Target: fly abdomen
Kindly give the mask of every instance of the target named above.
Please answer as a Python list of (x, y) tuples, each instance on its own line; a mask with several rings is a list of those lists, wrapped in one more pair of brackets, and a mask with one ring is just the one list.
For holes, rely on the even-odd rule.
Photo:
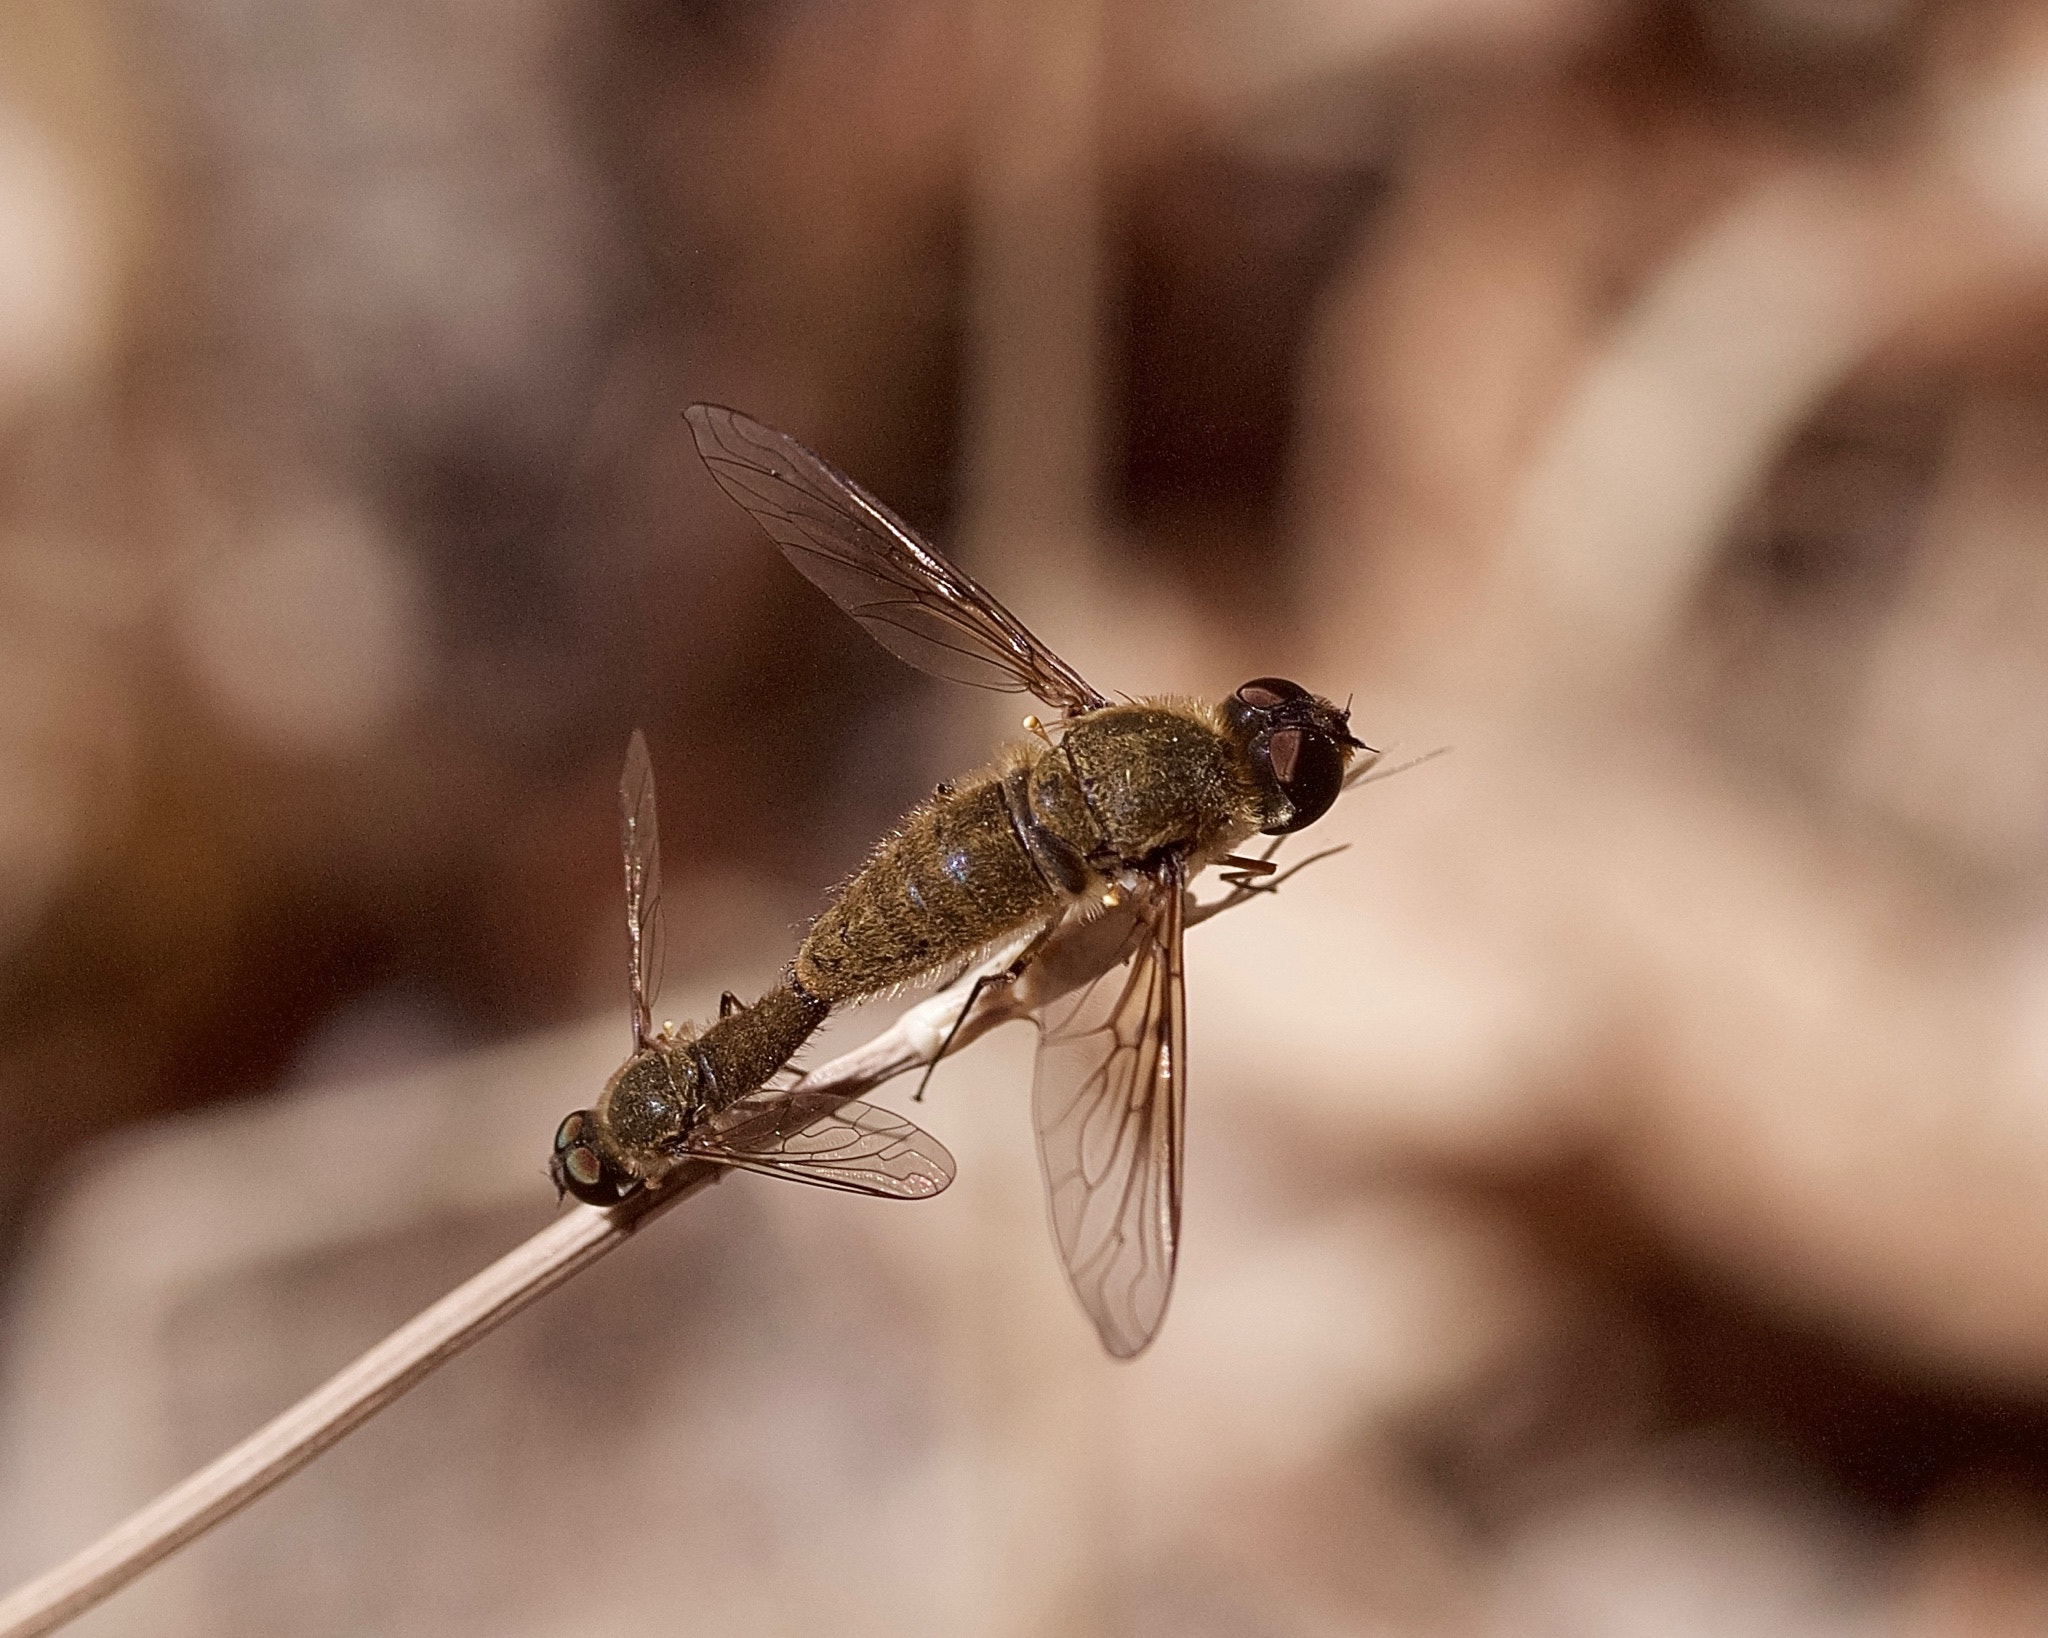
[(751, 1006), (737, 1009), (720, 1018), (691, 1044), (703, 1074), (702, 1096), (705, 1108), (716, 1111), (759, 1088), (791, 1059), (831, 1010), (829, 1002), (786, 983)]
[(1031, 856), (1014, 823), (999, 774), (983, 774), (918, 807), (815, 921), (797, 957), (794, 974), (803, 989), (829, 1003), (849, 1001), (923, 976), (1047, 914), (1060, 893)]

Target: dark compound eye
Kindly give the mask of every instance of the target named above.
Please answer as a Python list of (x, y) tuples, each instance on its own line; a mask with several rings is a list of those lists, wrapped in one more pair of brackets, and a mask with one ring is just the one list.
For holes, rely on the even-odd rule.
[(584, 1203), (602, 1207), (615, 1204), (634, 1188), (634, 1180), (622, 1176), (606, 1165), (598, 1151), (586, 1141), (589, 1124), (589, 1111), (577, 1111), (564, 1118), (555, 1135), (550, 1166), (551, 1176), (560, 1192), (571, 1194)]
[(1289, 727), (1274, 732), (1267, 741), (1267, 758), (1276, 782), (1287, 799), (1292, 812), (1284, 822), (1265, 827), (1266, 834), (1284, 834), (1306, 827), (1327, 813), (1342, 788), (1345, 769), (1344, 750), (1332, 736), (1315, 729)]
[(1225, 718), (1269, 783), (1269, 792), (1285, 803), (1285, 818), (1264, 828), (1267, 834), (1283, 834), (1305, 827), (1326, 813), (1341, 790), (1349, 751), (1359, 746), (1348, 730), (1348, 714), (1288, 679), (1264, 676), (1244, 683), (1226, 703)]

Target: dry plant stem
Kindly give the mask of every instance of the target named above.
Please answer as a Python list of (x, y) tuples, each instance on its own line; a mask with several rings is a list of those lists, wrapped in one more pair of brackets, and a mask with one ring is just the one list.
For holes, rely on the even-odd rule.
[[(717, 1179), (722, 1169), (691, 1161), (680, 1167), (661, 1186), (608, 1211), (579, 1206), (428, 1308), (242, 1443), (166, 1492), (74, 1557), (0, 1601), (0, 1638), (29, 1638), (61, 1626), (260, 1497), (505, 1320), (625, 1242), (636, 1230)], [(806, 1088), (851, 1099), (930, 1059), (965, 998), (970, 978), (923, 1002), (874, 1039), (805, 1077)], [(1002, 992), (985, 992), (985, 1002), (960, 1029), (955, 1049), (1023, 1011)]]
[(48, 1632), (88, 1609), (158, 1562), (239, 1511), (400, 1396), (489, 1330), (625, 1240), (636, 1225), (695, 1192), (709, 1176), (680, 1181), (631, 1217), (580, 1206), (414, 1318), (245, 1441), (148, 1504), (91, 1546), (0, 1602), (0, 1632), (14, 1638)]

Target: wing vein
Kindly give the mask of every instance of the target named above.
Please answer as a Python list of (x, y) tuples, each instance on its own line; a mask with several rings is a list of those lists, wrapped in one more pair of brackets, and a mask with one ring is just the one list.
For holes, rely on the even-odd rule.
[(947, 679), (1004, 692), (1026, 691), (1071, 716), (1110, 704), (982, 587), (853, 480), (793, 438), (722, 406), (695, 403), (686, 413), (702, 459), (721, 488), (756, 519), (794, 565), (891, 652), (919, 669)]
[(1111, 1354), (1126, 1358), (1140, 1351), (1157, 1331), (1170, 1296), (1177, 1253), (1184, 1093), (1183, 873), (1178, 859), (1169, 858), (1151, 875), (1119, 963), (1070, 1001), (1042, 1016), (1034, 1108), (1053, 1230), (1073, 1289)]

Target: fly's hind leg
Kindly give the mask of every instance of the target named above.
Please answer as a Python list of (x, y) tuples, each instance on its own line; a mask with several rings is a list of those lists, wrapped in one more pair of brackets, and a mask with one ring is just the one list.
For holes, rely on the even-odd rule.
[(1035, 934), (1010, 963), (998, 971), (977, 978), (940, 1046), (928, 1064), (913, 1096), (913, 1101), (922, 1101), (931, 1078), (938, 1064), (949, 1052), (956, 1037), (986, 989), (1015, 982), (1027, 970), (1059, 923), (1055, 920)]

